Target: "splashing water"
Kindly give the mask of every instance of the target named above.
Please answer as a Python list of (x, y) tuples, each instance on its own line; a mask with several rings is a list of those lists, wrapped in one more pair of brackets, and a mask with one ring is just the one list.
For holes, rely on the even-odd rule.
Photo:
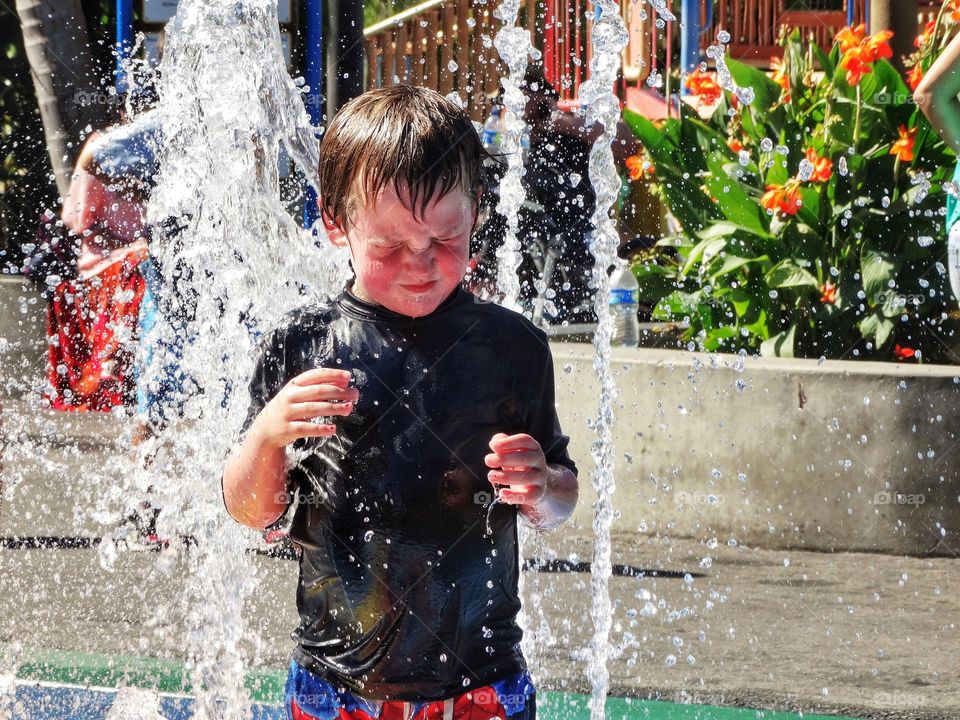
[(755, 91), (750, 87), (742, 87), (736, 84), (725, 62), (726, 46), (730, 41), (730, 34), (725, 31), (719, 31), (717, 44), (709, 46), (706, 51), (707, 57), (713, 60), (716, 66), (718, 84), (724, 89), (734, 93), (744, 105), (749, 105), (755, 100)]
[[(253, 348), (260, 333), (277, 323), (281, 314), (342, 284), (346, 275), (345, 256), (328, 246), (318, 249), (310, 235), (298, 228), (281, 203), (277, 162), (280, 142), (314, 185), (319, 147), (297, 88), (287, 74), (281, 48), (275, 2), (271, 0), (183, 0), (169, 32), (163, 61), (160, 110), (165, 139), (160, 155), (161, 169), (148, 209), (148, 218), (157, 231), (151, 248), (165, 276), (162, 300), (175, 305), (195, 302), (195, 320), (187, 324), (181, 367), (204, 390), (185, 398), (183, 418), (171, 427), (166, 444), (147, 470), (141, 465), (137, 475), (149, 473), (160, 508), (160, 536), (192, 536), (197, 546), (185, 555), (191, 584), (180, 600), (187, 625), (185, 642), (197, 695), (196, 718), (247, 717), (247, 694), (243, 689), (244, 669), (252, 664), (247, 647), (258, 645), (242, 615), (243, 603), (255, 586), (254, 568), (240, 548), (250, 544), (250, 534), (224, 513), (218, 482), (224, 461), (236, 437), (247, 408), (246, 380), (252, 371)], [(169, 342), (182, 330), (167, 318), (158, 325), (158, 336)], [(159, 352), (154, 367), (163, 367), (165, 353)]]
[(593, 341), (595, 353), (593, 363), (601, 389), (593, 455), (596, 466), (591, 478), (597, 497), (593, 526), (594, 548), (591, 576), (593, 635), (591, 657), (587, 672), (592, 687), (591, 716), (594, 720), (603, 720), (609, 681), (607, 662), (610, 648), (609, 638), (612, 621), (609, 581), (612, 572), (610, 534), (613, 517), (612, 497), (615, 487), (612, 407), (616, 393), (610, 362), (610, 347), (612, 320), (606, 305), (609, 292), (608, 267), (615, 262), (619, 238), (609, 212), (621, 189), (611, 149), (620, 116), (619, 99), (612, 92), (619, 68), (621, 52), (628, 42), (628, 33), (618, 7), (612, 0), (597, 0), (597, 13), (592, 32), (593, 54), (590, 64), (590, 78), (581, 86), (579, 96), (588, 123), (600, 122), (604, 128), (602, 136), (594, 143), (589, 160), (590, 178), (596, 192), (596, 204), (592, 219), (596, 232), (591, 248), (594, 259), (592, 275), (596, 291), (594, 302), (598, 325)]
[(676, 21), (676, 17), (669, 8), (666, 0), (645, 0), (654, 10), (661, 22), (672, 22)]
[(517, 233), (519, 228), (519, 211), (527, 195), (521, 181), (524, 173), (523, 157), (520, 151), (521, 136), (525, 129), (523, 114), (526, 103), (526, 97), (520, 87), (523, 81), (529, 56), (539, 54), (531, 44), (529, 31), (516, 26), (521, 0), (504, 0), (493, 14), (505, 23), (495, 36), (494, 44), (500, 56), (507, 65), (509, 72), (500, 80), (504, 90), (504, 121), (505, 129), (501, 148), (507, 159), (507, 170), (500, 183), (497, 211), (507, 219), (507, 225), (503, 245), (497, 249), (498, 267), (497, 284), (504, 296), (501, 304), (519, 312), (520, 281), (517, 271), (522, 261)]

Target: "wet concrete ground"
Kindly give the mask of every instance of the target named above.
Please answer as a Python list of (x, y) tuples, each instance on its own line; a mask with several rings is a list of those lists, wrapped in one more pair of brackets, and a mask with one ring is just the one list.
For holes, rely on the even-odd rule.
[[(637, 568), (698, 569), (700, 577), (612, 577), (614, 659), (610, 662), (612, 694), (723, 705), (841, 714), (857, 717), (960, 718), (960, 603), (957, 599), (959, 560), (925, 560), (856, 554), (779, 553), (727, 547), (713, 550), (711, 568), (699, 569), (705, 548), (689, 541), (672, 541), (668, 547), (645, 538), (617, 538), (617, 544), (631, 546), (617, 554)], [(101, 569), (97, 549), (7, 549), (0, 550), (0, 625), (4, 642), (14, 640), (25, 648), (53, 648), (97, 653), (182, 658), (183, 641), (180, 604), (186, 578), (176, 564), (164, 571), (172, 559), (153, 553), (121, 553), (111, 574)], [(536, 639), (534, 666), (543, 687), (588, 693), (585, 670), (591, 632), (589, 574), (579, 572), (525, 573), (525, 591), (530, 628)], [(283, 668), (289, 651), (288, 635), (297, 622), (293, 601), (297, 569), (294, 561), (259, 556), (253, 561), (261, 584), (245, 614), (260, 639), (263, 665)]]
[[(614, 537), (613, 558), (618, 575), (611, 579), (614, 655), (609, 664), (612, 694), (721, 705), (826, 713), (867, 718), (960, 718), (960, 558), (921, 559), (874, 554), (756, 550), (719, 538), (716, 544), (688, 539), (662, 539), (620, 532)], [(20, 447), (8, 450), (8, 489), (0, 516), (0, 635), (7, 664), (37, 648), (179, 659), (184, 656), (184, 599), (192, 548), (156, 553), (119, 552), (112, 573), (101, 568), (96, 527), (84, 510), (103, 489), (104, 455), (121, 451), (122, 442), (98, 426), (75, 424), (67, 432), (41, 418), (5, 432)], [(533, 664), (541, 687), (589, 693), (585, 670), (592, 631), (590, 575), (584, 571), (592, 552), (592, 541), (580, 528), (566, 528), (527, 545), (526, 556), (554, 562), (523, 576)], [(259, 584), (244, 614), (259, 639), (259, 657), (265, 667), (284, 668), (290, 648), (288, 637), (297, 621), (294, 605), (296, 563), (258, 554), (251, 557)], [(14, 537), (75, 536), (91, 546), (68, 549), (26, 547)], [(42, 442), (44, 461), (33, 460), (24, 445)]]

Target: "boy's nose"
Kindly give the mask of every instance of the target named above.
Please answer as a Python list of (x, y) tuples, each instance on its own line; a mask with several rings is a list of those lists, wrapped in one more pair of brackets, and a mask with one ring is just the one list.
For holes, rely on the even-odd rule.
[(428, 238), (424, 238), (420, 239), (413, 239), (408, 241), (407, 245), (412, 254), (417, 255), (422, 255), (432, 247), (432, 241)]

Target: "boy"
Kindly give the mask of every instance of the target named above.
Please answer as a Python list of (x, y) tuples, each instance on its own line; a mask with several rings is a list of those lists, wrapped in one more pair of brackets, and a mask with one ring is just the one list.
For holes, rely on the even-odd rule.
[[(350, 249), (355, 277), (334, 302), (298, 311), (268, 338), (251, 384), (252, 404), (243, 441), (227, 461), (223, 481), (225, 507), (237, 521), (259, 530), (275, 522), (296, 497), (290, 536), (300, 550), (299, 625), (286, 691), (287, 717), (353, 720), (488, 720), (492, 717), (534, 719), (534, 691), (519, 647), (517, 513), (540, 530), (555, 527), (569, 516), (577, 500), (577, 479), (555, 414), (552, 360), (544, 334), (514, 312), (478, 301), (461, 288), (480, 193), (482, 146), (467, 115), (433, 90), (401, 86), (371, 91), (345, 105), (325, 133), (320, 152), (321, 213), (333, 244)], [(288, 467), (286, 446), (298, 460)]]

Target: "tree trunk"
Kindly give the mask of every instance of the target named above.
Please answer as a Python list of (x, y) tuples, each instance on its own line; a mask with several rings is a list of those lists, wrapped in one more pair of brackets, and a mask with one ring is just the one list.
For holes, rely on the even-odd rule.
[(80, 141), (88, 125), (95, 129), (102, 128), (111, 116), (114, 98), (108, 95), (93, 72), (94, 66), (80, 0), (16, 0), (16, 8), (24, 38), (24, 44), (44, 128), (47, 147), (60, 196), (66, 195), (75, 158), (79, 151)]

